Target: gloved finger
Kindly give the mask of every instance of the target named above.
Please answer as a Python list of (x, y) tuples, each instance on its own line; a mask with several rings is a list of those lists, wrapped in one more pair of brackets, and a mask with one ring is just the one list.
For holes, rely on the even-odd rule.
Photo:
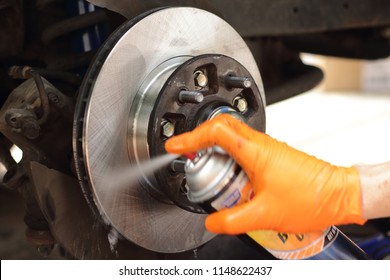
[(233, 117), (226, 115), (221, 115), (200, 125), (192, 131), (171, 138), (166, 141), (165, 146), (166, 150), (171, 153), (178, 154), (183, 154), (195, 152), (202, 149), (218, 144), (220, 136), (217, 132), (222, 128), (226, 126), (226, 129), (221, 130), (225, 133), (229, 133), (229, 127), (234, 123), (226, 120)]
[(165, 147), (168, 152), (176, 154), (186, 154), (195, 152), (202, 149), (216, 145), (220, 146), (234, 158), (241, 167), (245, 168), (253, 165), (253, 160), (257, 158), (258, 149), (254, 147), (261, 143), (254, 143), (249, 140), (254, 138), (253, 133), (259, 133), (242, 122), (227, 114), (223, 114), (209, 121), (202, 124), (192, 131), (173, 137), (165, 142)]
[(223, 234), (227, 234), (234, 235), (246, 233), (254, 230), (265, 229), (273, 229), (275, 226), (274, 221), (270, 223), (267, 215), (266, 210), (258, 200), (259, 199), (254, 199), (246, 203), (230, 208), (224, 209), (209, 215), (206, 219), (205, 224), (207, 230), (214, 233)]

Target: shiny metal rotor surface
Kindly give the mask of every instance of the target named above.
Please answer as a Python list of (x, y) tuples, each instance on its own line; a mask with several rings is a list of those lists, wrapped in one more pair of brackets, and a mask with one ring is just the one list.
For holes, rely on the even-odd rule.
[(220, 18), (208, 12), (193, 8), (167, 8), (154, 11), (132, 20), (116, 31), (102, 48), (91, 67), (82, 87), (76, 111), (74, 142), (78, 173), (84, 191), (106, 222), (113, 227), (125, 238), (146, 249), (164, 253), (174, 253), (193, 249), (210, 240), (214, 235), (206, 231), (204, 227), (205, 216), (188, 212), (174, 205), (158, 201), (139, 183), (133, 183), (119, 188), (105, 179), (108, 170), (124, 168), (133, 164), (128, 149), (128, 142), (131, 137), (128, 125), (132, 123), (135, 114), (131, 111), (139, 90), (151, 72), (164, 62), (176, 57), (192, 57), (209, 53), (221, 54), (232, 57), (242, 64), (252, 75), (264, 98), (261, 79), (257, 66), (246, 44), (235, 30)]

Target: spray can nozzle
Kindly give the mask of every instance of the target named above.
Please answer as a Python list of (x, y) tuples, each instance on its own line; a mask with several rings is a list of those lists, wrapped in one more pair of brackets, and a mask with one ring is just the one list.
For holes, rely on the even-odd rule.
[(196, 158), (197, 154), (195, 152), (193, 153), (185, 154), (184, 156), (188, 159), (192, 161)]

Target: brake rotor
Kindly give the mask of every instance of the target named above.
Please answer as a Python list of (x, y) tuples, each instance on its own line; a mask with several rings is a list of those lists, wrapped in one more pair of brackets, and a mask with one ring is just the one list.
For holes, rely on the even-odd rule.
[[(100, 50), (90, 67), (80, 90), (76, 110), (74, 128), (74, 148), (76, 168), (81, 186), (90, 205), (105, 222), (119, 232), (126, 239), (148, 250), (165, 253), (175, 253), (197, 248), (215, 236), (204, 229), (205, 215), (175, 205), (170, 196), (165, 196), (166, 186), (159, 188), (160, 181), (158, 176), (146, 177), (137, 184), (130, 184), (124, 188), (119, 188), (105, 179), (108, 170), (121, 169), (137, 164), (154, 156), (155, 147), (150, 147), (150, 135), (153, 131), (150, 126), (157, 124), (152, 118), (157, 116), (154, 104), (162, 98), (159, 94), (169, 77), (183, 64), (205, 54), (217, 54), (222, 57), (232, 58), (228, 63), (236, 63), (246, 69), (258, 91), (257, 102), (261, 102), (262, 107), (258, 109), (263, 117), (264, 94), (259, 71), (250, 51), (241, 37), (232, 27), (218, 17), (208, 12), (193, 8), (168, 8), (151, 11), (131, 20), (115, 31)], [(261, 127), (265, 124), (262, 118)]]

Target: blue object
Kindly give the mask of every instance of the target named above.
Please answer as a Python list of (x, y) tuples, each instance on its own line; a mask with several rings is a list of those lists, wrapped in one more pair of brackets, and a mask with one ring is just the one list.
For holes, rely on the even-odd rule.
[(357, 245), (348, 238), (348, 237), (335, 227), (333, 227), (334, 231), (336, 235), (335, 239), (332, 239), (329, 244), (326, 245), (325, 249), (316, 255), (309, 258), (311, 260), (355, 260), (359, 259), (362, 260), (366, 259), (366, 260), (371, 258)]
[(357, 245), (363, 249), (372, 259), (380, 260), (381, 259), (390, 259), (390, 238), (382, 234), (378, 234), (367, 239), (357, 242)]
[[(107, 38), (108, 36), (108, 28), (105, 23), (100, 23), (83, 29), (76, 32), (72, 35), (73, 48), (76, 52), (80, 53), (87, 52), (93, 50), (98, 49)], [(67, 12), (69, 17), (73, 17), (97, 11), (100, 8), (84, 0), (66, 0), (67, 8)]]

